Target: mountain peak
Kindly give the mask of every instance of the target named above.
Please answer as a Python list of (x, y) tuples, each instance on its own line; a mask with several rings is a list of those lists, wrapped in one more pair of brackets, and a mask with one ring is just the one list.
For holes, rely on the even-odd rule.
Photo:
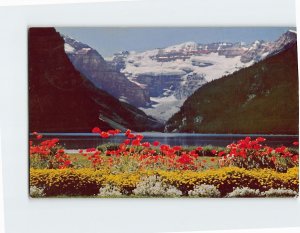
[(91, 50), (92, 50), (92, 48), (86, 44), (82, 43), (75, 39), (71, 37), (66, 35), (60, 34), (62, 38), (63, 38), (65, 42), (64, 46), (65, 50), (65, 52), (69, 54), (76, 53), (85, 53)]
[(171, 51), (188, 51), (197, 50), (198, 48), (198, 44), (196, 42), (192, 41), (189, 41), (175, 45), (167, 47), (163, 50), (166, 52)]
[(292, 30), (288, 30), (280, 36), (277, 41), (279, 41), (283, 39), (288, 39), (290, 41), (296, 41), (297, 37), (297, 35), (296, 31)]
[(293, 33), (297, 34), (297, 31), (295, 30), (290, 29), (290, 30), (287, 31)]

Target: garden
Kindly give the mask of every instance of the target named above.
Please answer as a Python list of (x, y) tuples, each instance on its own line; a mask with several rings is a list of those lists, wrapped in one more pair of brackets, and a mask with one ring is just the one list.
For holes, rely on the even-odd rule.
[(119, 144), (106, 143), (94, 148), (78, 149), (76, 153), (70, 153), (61, 146), (58, 138), (44, 140), (43, 135), (37, 132), (32, 133), (36, 138), (35, 142), (29, 141), (30, 170), (29, 175), (30, 180), (29, 189), (30, 197), (90, 197), (95, 198), (100, 197), (104, 198), (131, 197), (209, 197), (213, 198), (222, 197), (297, 197), (299, 189), (299, 168), (298, 142), (292, 142), (289, 147), (284, 146), (272, 147), (265, 145), (266, 138), (260, 137), (254, 138), (246, 137), (225, 147), (203, 146), (173, 146), (162, 144), (158, 141), (150, 142), (145, 141), (143, 135), (135, 133), (130, 130), (123, 132), (117, 129), (113, 130), (103, 131), (96, 126), (91, 132), (103, 138), (109, 138), (122, 133), (126, 136), (125, 140)]

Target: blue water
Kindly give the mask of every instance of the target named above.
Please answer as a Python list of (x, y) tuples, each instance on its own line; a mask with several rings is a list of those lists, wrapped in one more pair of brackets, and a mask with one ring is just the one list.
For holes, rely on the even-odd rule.
[[(278, 146), (282, 145), (287, 146), (292, 146), (293, 141), (298, 141), (299, 135), (275, 135), (253, 134), (201, 134), (179, 133), (155, 133), (145, 132), (141, 133), (144, 137), (143, 141), (147, 141), (149, 142), (158, 141), (163, 144), (167, 144), (172, 146), (176, 145), (187, 146), (202, 146), (206, 145), (221, 146), (225, 146), (233, 142), (235, 142), (248, 136), (254, 139), (258, 137), (262, 137), (266, 138), (265, 144), (271, 146)], [(124, 134), (120, 134), (107, 139), (103, 139), (99, 136), (91, 133), (43, 133), (43, 140), (54, 138), (60, 138), (60, 145), (64, 146), (67, 149), (82, 149), (94, 147), (108, 142), (113, 143), (119, 143), (123, 142), (126, 137)], [(33, 135), (30, 135), (30, 138), (35, 144), (36, 140)]]

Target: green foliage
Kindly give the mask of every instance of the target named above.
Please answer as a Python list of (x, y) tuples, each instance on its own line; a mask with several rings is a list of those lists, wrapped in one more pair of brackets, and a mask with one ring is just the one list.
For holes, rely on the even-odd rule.
[(102, 152), (106, 152), (104, 151), (110, 150), (108, 151), (117, 150), (119, 148), (119, 144), (115, 143), (104, 143), (106, 144), (102, 144), (97, 147), (97, 151), (98, 150)]

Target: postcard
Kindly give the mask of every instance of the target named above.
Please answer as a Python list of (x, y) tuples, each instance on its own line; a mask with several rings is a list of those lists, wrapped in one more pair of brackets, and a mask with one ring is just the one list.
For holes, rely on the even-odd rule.
[(30, 27), (28, 31), (29, 157), (30, 197), (41, 197), (138, 198), (142, 197), (185, 198), (297, 197), (299, 184), (299, 152), (298, 148), (299, 132), (298, 70), (297, 65), (297, 33), (294, 27)]

